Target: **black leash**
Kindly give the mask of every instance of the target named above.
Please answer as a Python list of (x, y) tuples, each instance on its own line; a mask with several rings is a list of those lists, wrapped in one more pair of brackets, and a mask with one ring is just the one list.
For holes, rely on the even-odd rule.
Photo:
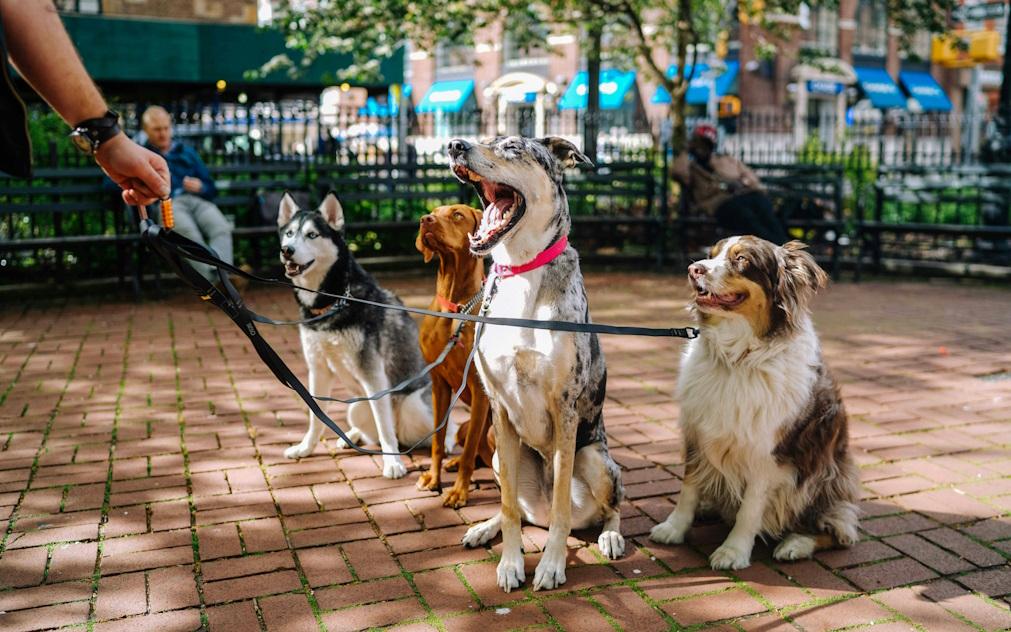
[[(594, 323), (580, 323), (565, 321), (496, 317), (436, 311), (378, 302), (352, 296), (335, 294), (303, 287), (286, 281), (259, 276), (222, 261), (203, 246), (171, 232), (161, 231), (161, 233), (175, 237), (170, 246), (182, 256), (257, 282), (282, 286), (290, 289), (303, 290), (320, 295), (377, 307), (428, 316), (495, 325), (580, 333), (589, 333), (694, 339), (698, 337), (699, 331), (696, 327), (676, 328), (652, 328), (632, 326), (622, 326)], [(256, 321), (271, 324), (303, 324), (322, 318), (326, 315), (300, 321), (277, 321), (254, 314)]]
[[(171, 230), (163, 230), (143, 213), (140, 228), (142, 239), (157, 254), (168, 263), (175, 273), (203, 299), (215, 305), (233, 320), (250, 341), (260, 358), (283, 385), (296, 392), (315, 416), (356, 451), (370, 455), (407, 455), (447, 426), (451, 413), (467, 385), (467, 380), (486, 324), (575, 332), (677, 337), (692, 339), (698, 337), (698, 329), (693, 327), (662, 329), (554, 321), (491, 317), (485, 316), (497, 286), (497, 277), (492, 278), (486, 296), (483, 290), (476, 295), (457, 314), (376, 302), (346, 295), (336, 295), (301, 287), (281, 280), (262, 277), (249, 273), (219, 259), (213, 251)], [(439, 356), (425, 367), (422, 372), (392, 387), (371, 395), (346, 399), (318, 396), (311, 394), (258, 331), (254, 322), (277, 325), (309, 324), (328, 318), (344, 307), (347, 301), (418, 314), (461, 321)], [(319, 406), (319, 401), (334, 401), (347, 404), (374, 400), (406, 389), (441, 364), (458, 341), (466, 322), (476, 322), (474, 343), (465, 363), (461, 383), (453, 394), (446, 412), (434, 430), (405, 450), (392, 452), (364, 448), (356, 445), (339, 426)], [(291, 321), (280, 321), (258, 314), (246, 307), (242, 297), (230, 281), (226, 271), (255, 281), (304, 290), (337, 299), (331, 309), (319, 316)], [(186, 259), (215, 266), (221, 286), (220, 290), (187, 263)], [(483, 304), (477, 315), (467, 314), (480, 299)]]
[[(364, 448), (356, 445), (339, 426), (319, 406), (317, 399), (348, 403), (377, 399), (407, 385), (424, 376), (424, 373), (387, 390), (382, 394), (345, 400), (313, 396), (260, 334), (254, 323), (253, 313), (244, 305), (241, 297), (222, 270), (227, 264), (219, 268), (218, 274), (223, 292), (184, 261), (185, 255), (179, 256), (183, 248), (204, 247), (171, 231), (166, 231), (146, 218), (141, 222), (142, 238), (152, 250), (165, 260), (179, 277), (205, 300), (221, 309), (235, 322), (250, 341), (259, 356), (281, 383), (296, 392), (316, 417), (339, 436), (349, 446), (361, 453), (371, 455), (407, 455), (447, 425), (452, 411), (467, 385), (467, 378), (474, 359), (483, 327), (480, 323), (476, 328), (474, 345), (464, 366), (463, 377), (459, 388), (455, 391), (445, 414), (438, 425), (432, 432), (404, 450), (392, 452)], [(456, 343), (463, 325), (463, 322), (437, 360), (425, 368), (429, 371), (442, 361)], [(482, 307), (482, 312), (487, 310), (487, 300)]]

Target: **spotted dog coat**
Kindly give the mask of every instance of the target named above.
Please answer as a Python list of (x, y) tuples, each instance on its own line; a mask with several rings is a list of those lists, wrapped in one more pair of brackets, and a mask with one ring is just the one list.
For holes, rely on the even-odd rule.
[[(548, 540), (534, 576), (534, 589), (551, 589), (565, 582), (566, 541), (571, 529), (603, 525), (598, 545), (607, 558), (617, 558), (624, 553), (624, 541), (619, 532), (619, 504), (623, 495), (620, 470), (608, 452), (602, 413), (606, 384), (606, 366), (597, 336), (487, 325), (480, 342), (477, 368), (491, 400), (496, 440), (496, 468), (502, 492), (502, 509), (496, 516), (469, 529), (463, 540), (468, 547), (486, 543), (502, 529), (503, 549), (497, 572), (498, 584), (507, 592), (525, 581), (520, 533), (521, 519), (548, 528)], [(449, 144), (452, 170), (460, 179), (474, 183), (486, 207), (481, 225), (471, 241), (474, 254), (490, 253), (496, 264), (517, 265), (528, 262), (570, 231), (570, 219), (562, 179), (563, 167), (589, 161), (569, 142), (557, 138), (535, 139), (504, 137), (479, 145), (456, 139)], [(569, 246), (549, 264), (498, 281), (489, 305), (490, 316), (590, 322), (588, 303), (576, 251)]]
[[(315, 395), (328, 395), (337, 377), (358, 396), (379, 392), (420, 373), (424, 366), (418, 343), (418, 327), (407, 313), (352, 302), (348, 302), (328, 317), (299, 327), (301, 341), (309, 372), (309, 389)], [(278, 217), (281, 250), (280, 257), (286, 274), (296, 285), (339, 295), (349, 291), (351, 296), (383, 303), (402, 304), (394, 294), (382, 288), (354, 259), (343, 238), (344, 220), (343, 211), (335, 195), (330, 192), (317, 211), (300, 210), (287, 193), (281, 200)], [(373, 401), (354, 403), (348, 409), (349, 439), (370, 444), (378, 442), (384, 452), (396, 451), (399, 444), (412, 445), (428, 434), (432, 412), (430, 379), (425, 376), (413, 382), (406, 391)], [(287, 458), (308, 457), (319, 443), (325, 426), (310, 412), (308, 429), (302, 441), (284, 451)], [(303, 290), (294, 290), (303, 319), (325, 314), (336, 299)], [(406, 468), (400, 456), (383, 455), (383, 474), (389, 479), (406, 475)]]
[(765, 535), (781, 539), (773, 554), (777, 560), (808, 558), (815, 550), (836, 544), (847, 546), (857, 541), (858, 471), (848, 451), (847, 418), (839, 392), (825, 364), (807, 306), (812, 295), (827, 281), (824, 273), (798, 241), (779, 246), (751, 236), (729, 238), (714, 246), (708, 259), (694, 263), (689, 269), (701, 334), (686, 347), (678, 383), (685, 451), (685, 476), (677, 507), (666, 520), (653, 528), (650, 538), (663, 543), (682, 543), (698, 506), (709, 505), (734, 526), (723, 544), (709, 556), (713, 569), (747, 568), (755, 538)]

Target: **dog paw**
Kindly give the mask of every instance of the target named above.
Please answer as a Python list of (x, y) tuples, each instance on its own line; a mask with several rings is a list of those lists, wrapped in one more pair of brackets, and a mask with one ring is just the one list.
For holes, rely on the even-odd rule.
[(349, 441), (347, 441), (343, 438), (338, 438), (336, 441), (336, 445), (337, 449), (351, 449), (360, 444), (361, 440), (361, 433), (356, 431), (355, 429), (351, 429), (346, 434)]
[(453, 472), (458, 470), (460, 462), (462, 458), (461, 456), (455, 456), (445, 460), (443, 467), (447, 472)]
[(519, 588), (525, 580), (525, 575), (522, 555), (504, 555), (497, 567), (497, 583), (507, 593), (516, 588)]
[(312, 453), (316, 445), (301, 443), (290, 446), (284, 450), (284, 457), (291, 459), (298, 459), (306, 457)]
[(383, 462), (383, 477), (391, 479), (399, 479), (406, 475), (407, 471), (406, 467), (399, 457), (384, 457)]
[(464, 506), (468, 503), (469, 491), (468, 486), (460, 485), (460, 478), (451, 488), (446, 491), (443, 498), (443, 506), (456, 509)]
[(624, 554), (625, 546), (625, 541), (621, 534), (616, 531), (603, 531), (598, 538), (598, 546), (602, 554), (609, 559), (618, 559)]
[(742, 551), (731, 545), (724, 543), (712, 553), (709, 557), (711, 568), (715, 570), (738, 570), (746, 568), (750, 566), (750, 551)]
[(499, 531), (499, 523), (497, 517), (493, 518), (477, 524), (468, 529), (462, 539), (462, 543), (469, 548), (477, 547), (485, 544), (495, 538)]
[(776, 547), (773, 553), (774, 559), (782, 561), (790, 561), (810, 558), (814, 553), (816, 546), (816, 540), (809, 536), (791, 533)]
[(659, 523), (652, 528), (650, 532), (650, 539), (657, 543), (666, 544), (680, 544), (684, 542), (687, 527), (676, 525), (666, 521)]
[(555, 588), (566, 582), (565, 567), (565, 550), (563, 549), (561, 554), (553, 554), (550, 548), (544, 552), (541, 560), (536, 567), (533, 584), (534, 590), (550, 590)]
[(441, 483), (438, 470), (434, 468), (420, 474), (417, 484), (417, 489), (421, 490), (438, 491), (441, 489)]

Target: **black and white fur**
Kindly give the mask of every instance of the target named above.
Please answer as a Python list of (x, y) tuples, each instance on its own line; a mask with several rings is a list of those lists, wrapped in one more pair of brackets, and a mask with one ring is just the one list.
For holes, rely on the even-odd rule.
[[(619, 525), (619, 507), (623, 494), (619, 468), (608, 452), (602, 413), (606, 384), (606, 364), (596, 335), (488, 326), (480, 340), (477, 367), (491, 401), (497, 448), (496, 467), (502, 494), (502, 509), (496, 516), (471, 528), (463, 538), (467, 546), (483, 545), (502, 531), (503, 549), (497, 572), (497, 583), (507, 592), (520, 586), (525, 579), (521, 540), (521, 519), (549, 529), (548, 539), (534, 577), (534, 589), (552, 589), (565, 582), (566, 540), (571, 530), (603, 525), (598, 544), (605, 557), (618, 558), (625, 552)], [(488, 241), (486, 226), (472, 240), (472, 250), (481, 255), (486, 248), (496, 263), (518, 265), (529, 261), (570, 230), (570, 218), (562, 181), (563, 167), (590, 161), (569, 142), (557, 138), (539, 139), (507, 137), (479, 145), (456, 139), (448, 144), (452, 168), (457, 177), (475, 183), (486, 206), (484, 217), (508, 226)], [(570, 246), (548, 265), (497, 282), (497, 291), (490, 303), (490, 316), (590, 322), (588, 303), (576, 251)], [(509, 205), (518, 199), (508, 212), (493, 212), (495, 204)]]
[[(316, 395), (329, 395), (335, 379), (339, 378), (357, 395), (371, 394), (390, 387), (420, 372), (424, 366), (418, 343), (418, 327), (407, 313), (349, 302), (330, 317), (299, 327), (302, 346), (308, 367), (310, 391)], [(378, 302), (402, 304), (394, 294), (382, 288), (352, 257), (343, 236), (345, 222), (342, 208), (336, 196), (330, 192), (316, 211), (299, 210), (290, 194), (282, 198), (278, 214), (281, 260), (287, 276), (298, 286), (342, 295), (348, 289), (351, 296)], [(430, 380), (427, 375), (415, 381), (407, 391), (373, 401), (353, 403), (348, 409), (349, 439), (370, 444), (378, 442), (384, 452), (396, 451), (399, 444), (412, 445), (430, 432), (432, 412)], [(302, 441), (284, 451), (287, 458), (300, 458), (310, 455), (320, 441), (325, 426), (310, 412), (308, 429)], [(312, 317), (334, 303), (335, 299), (303, 290), (294, 290), (302, 318)], [(383, 455), (383, 475), (388, 478), (400, 478), (407, 473), (401, 456)]]

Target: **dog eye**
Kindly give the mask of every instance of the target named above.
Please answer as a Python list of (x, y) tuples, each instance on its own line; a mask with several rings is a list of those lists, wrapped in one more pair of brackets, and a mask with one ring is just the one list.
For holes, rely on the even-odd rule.
[(747, 259), (745, 256), (741, 255), (739, 255), (736, 259), (738, 262), (747, 263)]
[(286, 237), (292, 237), (294, 233), (293, 234), (293, 230), (288, 230), (285, 234)]
[(309, 239), (313, 239), (318, 238), (319, 234), (315, 232), (310, 232), (305, 235)]
[(454, 220), (458, 221), (463, 219), (463, 217), (462, 213), (458, 212), (455, 212), (453, 218), (454, 216)]

